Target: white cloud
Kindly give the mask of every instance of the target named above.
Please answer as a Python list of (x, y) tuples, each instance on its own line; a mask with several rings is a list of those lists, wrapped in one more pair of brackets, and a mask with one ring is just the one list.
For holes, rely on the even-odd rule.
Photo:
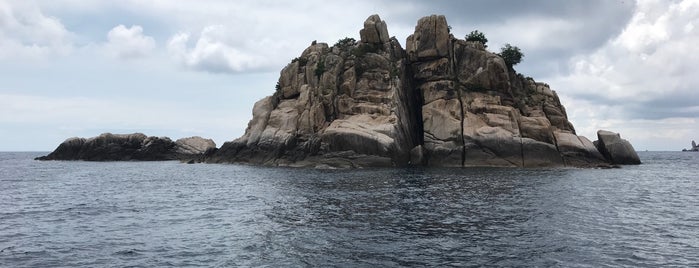
[[(105, 119), (98, 128), (126, 125), (140, 127), (157, 126), (170, 114), (157, 112), (163, 108), (176, 111), (178, 106), (139, 108), (140, 116), (130, 113), (104, 113), (99, 109), (130, 111), (128, 107), (94, 100), (122, 94), (118, 82), (134, 75), (141, 77), (130, 87), (134, 91), (162, 92), (185, 103), (189, 101), (184, 93), (201, 88), (218, 97), (190, 114), (207, 113), (211, 106), (226, 107), (211, 114), (233, 114), (245, 119), (241, 123), (221, 122), (220, 126), (238, 126), (241, 130), (222, 134), (231, 139), (243, 131), (251, 110), (239, 108), (254, 103), (254, 98), (220, 97), (232, 83), (238, 95), (267, 89), (271, 92), (279, 70), (313, 41), (332, 43), (345, 36), (357, 38), (364, 18), (376, 12), (388, 23), (389, 33), (403, 43), (421, 16), (432, 14), (446, 14), (456, 36), (461, 37), (473, 29), (485, 30), (494, 51), (505, 41), (521, 47), (526, 55), (525, 61), (516, 67), (525, 74), (549, 83), (560, 95), (574, 124), (582, 134), (594, 137), (597, 128), (610, 128), (635, 142), (648, 133), (646, 126), (663, 131), (657, 135), (668, 135), (674, 129), (684, 133), (690, 130), (697, 134), (699, 79), (697, 40), (699, 28), (697, 1), (641, 1), (636, 5), (628, 1), (569, 1), (553, 4), (547, 1), (528, 1), (524, 3), (501, 3), (497, 1), (407, 1), (398, 8), (390, 1), (359, 1), (326, 3), (318, 0), (300, 1), (248, 1), (206, 0), (197, 1), (87, 0), (0, 0), (0, 69), (9, 77), (0, 88), (0, 104), (11, 105), (4, 92), (30, 92), (40, 98), (28, 103), (24, 109), (50, 107), (56, 112), (9, 110), (0, 109), (0, 119), (9, 117), (18, 118), (14, 123), (29, 122), (38, 126), (51, 125), (57, 121), (77, 127), (94, 125)], [(104, 60), (105, 51), (120, 59), (155, 54), (137, 64)], [(180, 68), (173, 68), (171, 59), (188, 69), (209, 72), (243, 73), (235, 76), (210, 75), (202, 72), (185, 72)], [(127, 94), (131, 102), (148, 103), (154, 94)], [(212, 125), (197, 125), (196, 121), (183, 123), (173, 119), (171, 125), (191, 125), (210, 132)], [(51, 60), (37, 69), (32, 63), (18, 68), (27, 59)], [(88, 100), (55, 98), (56, 94), (64, 96), (92, 96)], [(221, 77), (240, 79), (233, 83), (224, 82), (215, 85), (209, 81), (228, 81)], [(80, 113), (86, 113), (81, 122), (69, 121)], [(28, 77), (42, 77), (38, 83), (26, 83)], [(258, 86), (240, 85), (249, 81), (259, 82)], [(105, 42), (105, 33), (111, 29), (113, 35)], [(248, 72), (266, 72), (264, 78)], [(162, 55), (156, 45), (168, 49)], [(68, 55), (57, 60), (56, 55)]]
[(57, 18), (44, 15), (38, 7), (33, 2), (17, 1), (8, 2), (0, 1), (0, 59), (14, 58), (25, 59), (44, 59), (49, 56), (56, 55), (63, 55), (68, 53), (72, 50), (71, 34)]
[(202, 70), (214, 72), (240, 72), (259, 69), (269, 64), (265, 54), (261, 51), (254, 51), (248, 48), (244, 47), (245, 44), (234, 39), (223, 25), (212, 25), (204, 28), (194, 46), (189, 48), (190, 33), (181, 33), (177, 34), (170, 39), (168, 43), (168, 50), (175, 59), (187, 67), (198, 70)]
[(699, 64), (699, 48), (695, 44), (699, 44), (699, 31), (688, 29), (684, 26), (699, 23), (699, 0), (686, 0), (681, 2), (665, 6), (660, 13), (654, 2), (641, 2), (632, 20), (620, 36), (610, 42), (603, 48), (590, 55), (576, 57), (571, 62), (573, 73), (561, 81), (575, 95), (595, 95), (605, 99), (633, 98), (632, 101), (652, 101), (668, 94), (689, 94), (697, 91), (692, 87), (699, 85)]
[(176, 14), (178, 19), (173, 23), (180, 33), (171, 36), (168, 41), (168, 52), (177, 62), (190, 69), (211, 72), (243, 73), (248, 72), (277, 72), (286, 64), (299, 55), (314, 40), (331, 44), (346, 36), (358, 38), (358, 32), (364, 20), (371, 14), (365, 10), (369, 4), (362, 1), (352, 3), (338, 2), (332, 9), (319, 1), (274, 2), (242, 1), (233, 5), (225, 1), (211, 1), (206, 5), (183, 2), (163, 2), (143, 4), (143, 8), (171, 17)]
[[(677, 96), (678, 100), (692, 97), (696, 100), (699, 83), (699, 65), (694, 64), (699, 61), (699, 31), (685, 25), (699, 24), (699, 0), (686, 0), (678, 3), (667, 5), (660, 9), (654, 2), (641, 2), (635, 15), (629, 24), (620, 35), (605, 46), (592, 54), (575, 57), (570, 61), (572, 73), (568, 76), (555, 78), (552, 83), (573, 97), (597, 99), (606, 103), (630, 108), (634, 105), (649, 104), (661, 104), (660, 101), (667, 101), (668, 96)], [(695, 102), (683, 104), (688, 106), (685, 110), (690, 111), (699, 105)], [(628, 116), (651, 116), (641, 111)]]
[(151, 37), (143, 34), (143, 28), (138, 25), (134, 25), (128, 28), (123, 25), (118, 25), (109, 31), (107, 35), (108, 42), (105, 44), (105, 48), (109, 54), (115, 57), (123, 59), (130, 59), (144, 57), (148, 55), (155, 47), (155, 40)]
[(596, 128), (626, 129), (634, 133), (625, 134), (647, 142), (653, 138), (665, 137), (665, 143), (681, 144), (690, 138), (689, 133), (699, 133), (696, 120), (699, 116), (699, 79), (699, 65), (695, 64), (699, 61), (699, 31), (692, 26), (699, 23), (699, 0), (685, 0), (668, 4), (664, 1), (639, 1), (635, 14), (621, 34), (593, 53), (574, 57), (570, 62), (571, 74), (550, 79), (550, 84), (557, 89), (568, 109), (570, 117), (574, 124), (582, 126), (578, 131), (588, 135)]

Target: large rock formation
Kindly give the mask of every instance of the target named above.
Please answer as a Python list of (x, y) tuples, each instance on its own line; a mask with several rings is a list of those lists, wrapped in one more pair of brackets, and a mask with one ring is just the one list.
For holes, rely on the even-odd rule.
[(216, 146), (214, 142), (210, 139), (204, 139), (200, 137), (192, 137), (180, 139), (174, 142), (170, 139), (166, 137), (161, 137), (147, 136), (141, 133), (127, 134), (117, 134), (105, 133), (96, 137), (88, 138), (70, 138), (63, 142), (52, 152), (46, 156), (38, 157), (37, 160), (74, 160), (97, 161), (151, 161), (166, 160), (199, 161), (208, 150), (215, 150)]
[(360, 31), (361, 40), (343, 39), (331, 47), (324, 43), (314, 43), (282, 70), (275, 93), (257, 102), (253, 110), (253, 116), (244, 135), (234, 141), (225, 143), (219, 150), (207, 156), (208, 162), (243, 162), (255, 164), (286, 166), (346, 167), (423, 165), (456, 167), (469, 166), (512, 166), (527, 167), (550, 166), (597, 166), (609, 163), (589, 139), (577, 135), (556, 93), (549, 86), (518, 74), (499, 56), (486, 50), (483, 44), (458, 39), (451, 35), (445, 16), (433, 15), (420, 19), (413, 34), (406, 39), (407, 52), (394, 37), (389, 37), (386, 24), (378, 15), (371, 15)]
[(523, 77), (507, 66), (501, 57), (486, 50), (482, 43), (459, 40), (450, 35), (445, 17), (434, 15), (420, 19), (413, 35), (409, 36), (406, 44), (416, 86), (421, 94), (424, 144), (429, 156), (427, 166), (561, 166), (565, 165), (580, 166), (604, 164), (605, 160), (588, 139), (577, 136), (556, 93), (545, 84)]
[(227, 142), (214, 154), (207, 159), (211, 162), (242, 162), (267, 165), (355, 167), (366, 166), (395, 166), (408, 165), (410, 148), (420, 143), (421, 138), (419, 114), (418, 100), (411, 84), (412, 78), (405, 52), (395, 38), (389, 38), (385, 23), (375, 14), (367, 19), (361, 32), (362, 39), (358, 42), (352, 39), (344, 39), (331, 48), (326, 43), (314, 43), (282, 70), (275, 94), (258, 101), (253, 107), (253, 116), (244, 135), (232, 142)]
[(613, 164), (622, 164), (626, 165), (633, 164), (641, 164), (640, 158), (635, 150), (627, 140), (621, 139), (620, 134), (604, 130), (600, 130), (597, 132), (598, 140), (594, 143), (607, 160)]

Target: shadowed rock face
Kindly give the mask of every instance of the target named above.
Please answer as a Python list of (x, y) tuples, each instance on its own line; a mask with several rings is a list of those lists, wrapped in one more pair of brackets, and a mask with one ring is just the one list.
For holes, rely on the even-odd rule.
[(361, 41), (345, 40), (331, 47), (324, 43), (314, 43), (281, 71), (277, 92), (255, 103), (253, 116), (244, 135), (234, 141), (225, 143), (219, 150), (207, 156), (208, 162), (242, 162), (265, 165), (283, 166), (345, 167), (418, 165), (460, 167), (465, 166), (511, 166), (516, 167), (561, 166), (601, 166), (609, 162), (587, 138), (577, 135), (556, 93), (548, 85), (520, 75), (506, 65), (501, 57), (486, 50), (481, 43), (456, 39), (450, 32), (445, 16), (432, 15), (419, 20), (414, 33), (407, 38), (405, 51), (395, 38), (389, 38), (386, 23), (376, 15), (371, 15), (360, 31)]
[(630, 165), (641, 164), (639, 156), (630, 143), (626, 139), (621, 139), (620, 134), (604, 130), (597, 131), (598, 139), (595, 143), (596, 146), (606, 159), (613, 164)]
[(210, 139), (204, 139), (200, 137), (193, 137), (180, 139), (174, 142), (166, 137), (149, 137), (141, 133), (129, 134), (117, 134), (105, 133), (95, 137), (86, 139), (84, 138), (72, 138), (68, 139), (62, 143), (52, 152), (49, 155), (37, 158), (37, 160), (74, 160), (97, 161), (147, 161), (170, 160), (194, 160), (201, 159), (205, 152), (216, 148), (215, 143)]

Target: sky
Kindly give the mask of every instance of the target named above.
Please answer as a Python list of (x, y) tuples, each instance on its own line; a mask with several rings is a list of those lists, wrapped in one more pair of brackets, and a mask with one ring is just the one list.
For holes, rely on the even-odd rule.
[(603, 129), (618, 132), (638, 150), (679, 150), (690, 147), (691, 140), (699, 140), (699, 14), (699, 0), (626, 0), (516, 1), (494, 0), (458, 1), (382, 1), (372, 0), (334, 1), (243, 1), (205, 0), (189, 1), (138, 0), (0, 0), (0, 151), (49, 151), (69, 137), (92, 137), (104, 132), (121, 133), (141, 132), (153, 136), (167, 136), (173, 139), (192, 136), (212, 138), (219, 146), (242, 135), (250, 119), (254, 102), (273, 93), (280, 70), (315, 40), (332, 44), (345, 37), (358, 38), (364, 19), (378, 13), (387, 24), (389, 33), (403, 44), (420, 18), (432, 14), (445, 15), (455, 37), (462, 38), (473, 30), (484, 32), (489, 41), (488, 48), (495, 53), (506, 43), (518, 46), (526, 56), (515, 68), (518, 72), (550, 85), (558, 94), (578, 134), (596, 140), (596, 130)]

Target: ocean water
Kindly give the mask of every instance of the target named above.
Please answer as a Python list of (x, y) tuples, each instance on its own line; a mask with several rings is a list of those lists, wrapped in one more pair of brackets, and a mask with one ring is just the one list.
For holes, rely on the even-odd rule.
[(217, 164), (183, 164), (176, 162), (93, 162), (33, 161), (40, 153), (0, 153), (0, 267), (361, 267), (431, 266), (617, 267), (699, 266), (699, 153), (667, 152), (640, 152), (644, 165), (610, 169), (507, 169), (501, 168), (316, 170)]

